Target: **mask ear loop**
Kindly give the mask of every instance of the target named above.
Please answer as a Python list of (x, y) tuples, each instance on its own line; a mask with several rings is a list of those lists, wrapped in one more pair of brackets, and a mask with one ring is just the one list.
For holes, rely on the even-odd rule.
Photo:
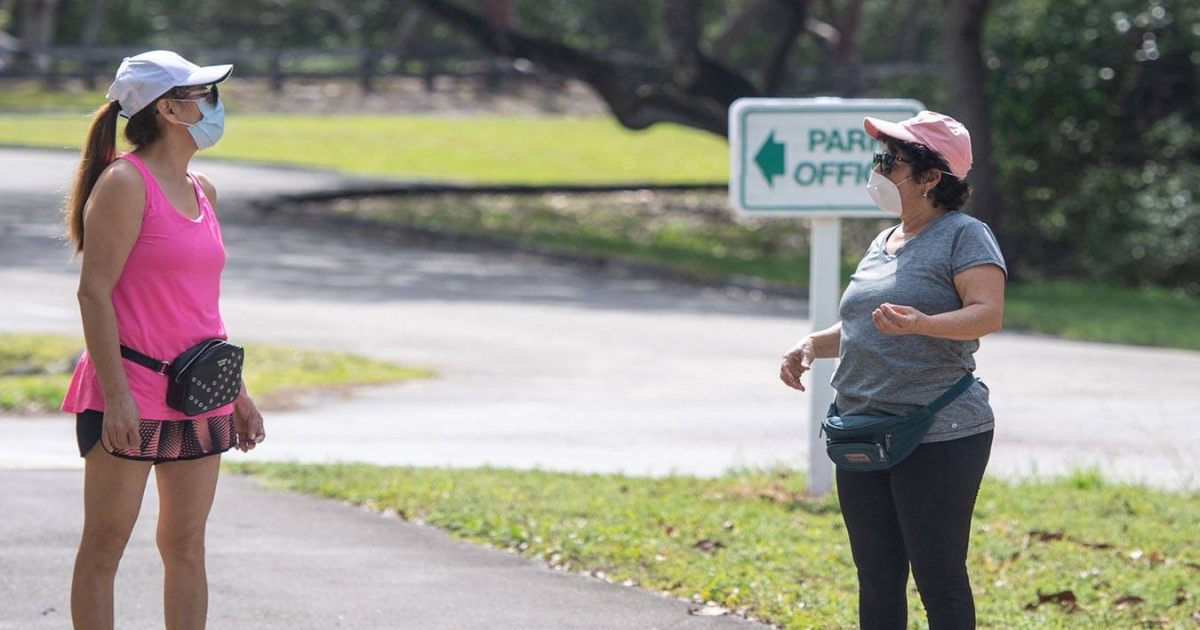
[[(930, 193), (934, 189), (932, 188), (926, 190), (922, 193), (922, 197), (928, 199)], [(954, 174), (946, 171), (939, 170), (938, 172), (953, 177), (958, 178)], [(939, 183), (940, 185), (940, 180)]]

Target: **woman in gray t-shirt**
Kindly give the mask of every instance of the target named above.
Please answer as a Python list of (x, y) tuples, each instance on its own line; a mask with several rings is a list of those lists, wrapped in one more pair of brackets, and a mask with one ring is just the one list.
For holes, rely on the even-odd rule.
[[(975, 368), (974, 355), (981, 337), (1001, 328), (1006, 267), (995, 237), (985, 224), (958, 211), (971, 193), (963, 179), (972, 166), (969, 133), (959, 122), (938, 113), (924, 112), (897, 124), (867, 117), (863, 124), (868, 134), (886, 145), (886, 152), (876, 153), (868, 190), (879, 208), (900, 215), (900, 224), (879, 234), (860, 262), (840, 302), (840, 323), (805, 338), (784, 356), (780, 379), (803, 392), (800, 377), (817, 358), (841, 358), (832, 383), (837, 392), (836, 405), (841, 415), (905, 415), (929, 404)], [(975, 628), (974, 604), (966, 567), (972, 510), (991, 449), (994, 420), (986, 387), (978, 381), (937, 414), (917, 451), (888, 470), (868, 472), (837, 470), (837, 490), (859, 578), (859, 613), (861, 630), (901, 630), (907, 626), (906, 588), (910, 564), (932, 630)]]

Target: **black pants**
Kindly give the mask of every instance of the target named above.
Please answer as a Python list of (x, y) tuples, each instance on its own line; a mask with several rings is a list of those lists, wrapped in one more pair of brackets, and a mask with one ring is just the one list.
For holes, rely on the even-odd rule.
[(888, 471), (866, 472), (837, 471), (837, 490), (859, 578), (860, 630), (902, 630), (907, 627), (906, 590), (910, 565), (928, 617), (930, 630), (958, 630), (975, 628), (975, 610), (966, 564), (973, 508), (991, 449), (993, 431), (959, 439), (920, 445), (908, 458)]

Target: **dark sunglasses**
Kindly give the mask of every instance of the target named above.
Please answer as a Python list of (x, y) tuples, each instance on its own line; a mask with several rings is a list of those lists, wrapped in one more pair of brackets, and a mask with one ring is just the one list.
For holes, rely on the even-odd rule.
[(172, 93), (171, 100), (188, 101), (193, 101), (206, 100), (211, 104), (215, 105), (219, 97), (217, 85), (178, 88)]
[(896, 161), (912, 164), (911, 160), (899, 156), (891, 153), (877, 151), (873, 153), (872, 168), (877, 168), (881, 174), (886, 175), (890, 173)]

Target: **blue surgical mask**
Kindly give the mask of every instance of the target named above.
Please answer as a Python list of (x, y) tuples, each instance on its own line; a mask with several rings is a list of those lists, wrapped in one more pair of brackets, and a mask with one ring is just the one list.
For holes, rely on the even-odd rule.
[(198, 106), (202, 116), (198, 122), (188, 125), (188, 129), (195, 142), (197, 149), (201, 151), (214, 145), (223, 137), (225, 118), (225, 112), (223, 103), (218, 97), (216, 105), (209, 103), (207, 99), (194, 101)]

